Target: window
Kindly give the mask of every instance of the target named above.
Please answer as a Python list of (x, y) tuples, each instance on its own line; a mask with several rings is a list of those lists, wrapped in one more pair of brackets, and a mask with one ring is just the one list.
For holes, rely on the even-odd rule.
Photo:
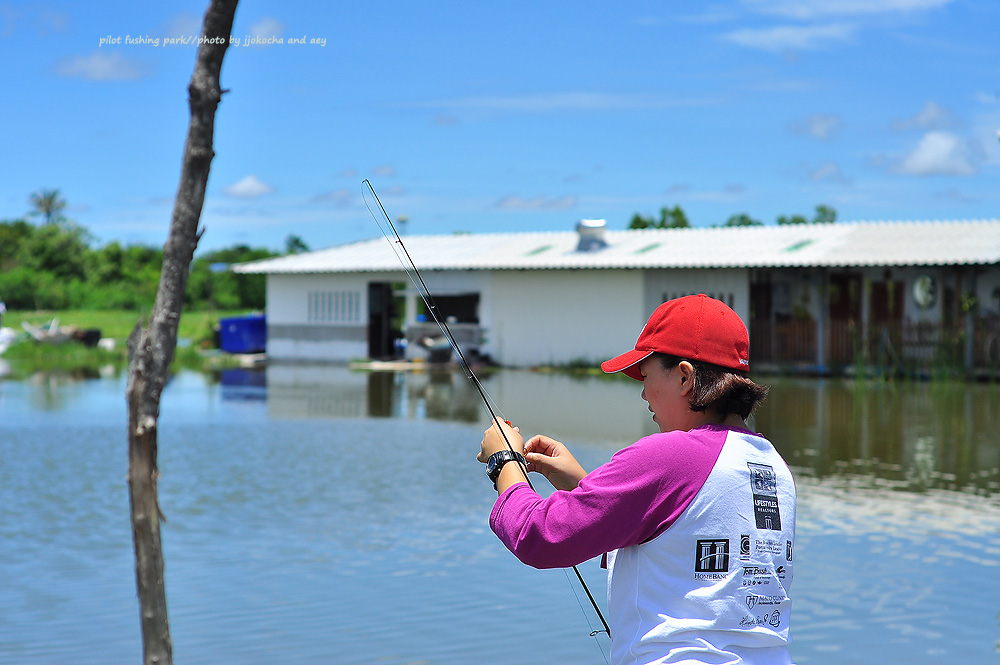
[(361, 321), (361, 296), (359, 291), (312, 291), (307, 294), (308, 299), (307, 312), (307, 321), (316, 322), (351, 323)]
[[(731, 309), (734, 307), (734, 292), (704, 292), (707, 296), (721, 301), (728, 305)], [(696, 293), (680, 292), (668, 293), (664, 291), (662, 300), (663, 302), (685, 296), (690, 295), (696, 295)]]

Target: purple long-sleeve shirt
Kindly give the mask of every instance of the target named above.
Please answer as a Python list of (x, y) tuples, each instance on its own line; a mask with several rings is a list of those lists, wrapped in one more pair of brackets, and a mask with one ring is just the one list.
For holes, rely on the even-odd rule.
[(547, 498), (540, 497), (525, 483), (515, 484), (498, 497), (490, 517), (491, 528), (520, 561), (537, 568), (568, 567), (613, 550), (649, 541), (662, 533), (682, 514), (702, 487), (714, 467), (730, 430), (726, 427), (707, 425), (688, 431), (675, 431), (648, 436), (616, 453), (609, 462), (588, 474), (573, 491), (557, 491)]

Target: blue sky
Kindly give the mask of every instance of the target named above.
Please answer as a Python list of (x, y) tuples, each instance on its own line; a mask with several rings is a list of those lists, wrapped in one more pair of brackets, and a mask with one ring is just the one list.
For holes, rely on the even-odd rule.
[[(741, 212), (772, 225), (779, 214), (811, 216), (819, 203), (836, 208), (840, 221), (1000, 217), (1000, 3), (971, 0), (734, 0), (718, 2), (388, 2), (375, 3), (246, 1), (240, 4), (221, 76), (226, 93), (217, 115), (215, 153), (202, 222), (201, 250), (244, 244), (280, 250), (291, 233), (314, 249), (380, 235), (361, 197), (361, 181), (369, 177), (392, 217), (407, 216), (407, 233), (570, 230), (580, 218), (606, 218), (611, 229), (626, 227), (633, 214), (656, 215), (661, 207), (680, 205), (697, 227), (718, 224)], [(57, 187), (69, 204), (67, 215), (91, 231), (97, 246), (113, 241), (161, 246), (166, 239), (188, 122), (186, 90), (194, 66), (195, 46), (164, 43), (167, 38), (197, 35), (207, 2), (0, 2), (0, 118), (0, 220), (24, 216), (31, 192)], [(254, 36), (282, 43), (244, 44)]]

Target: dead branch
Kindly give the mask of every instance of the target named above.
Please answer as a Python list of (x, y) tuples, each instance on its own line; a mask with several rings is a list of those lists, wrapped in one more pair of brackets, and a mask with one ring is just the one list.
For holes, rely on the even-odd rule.
[(212, 158), (215, 115), (221, 96), (220, 71), (230, 39), (237, 0), (212, 0), (205, 15), (195, 68), (189, 87), (190, 120), (180, 179), (169, 235), (164, 248), (164, 260), (153, 311), (146, 328), (139, 322), (129, 338), (129, 366), (127, 392), (129, 423), (129, 489), (144, 658), (145, 665), (171, 665), (172, 657), (164, 579), (164, 565), (160, 532), (161, 515), (157, 493), (157, 423), (161, 396), (176, 347), (178, 326), (191, 261), (201, 235), (198, 229)]

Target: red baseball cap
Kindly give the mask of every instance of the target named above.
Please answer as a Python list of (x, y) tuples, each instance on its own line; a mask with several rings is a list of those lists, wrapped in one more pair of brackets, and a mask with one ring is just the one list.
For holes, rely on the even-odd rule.
[(634, 349), (602, 363), (600, 368), (607, 373), (621, 372), (634, 379), (643, 380), (637, 365), (647, 357), (656, 352), (714, 365), (738, 371), (747, 371), (749, 367), (749, 338), (746, 326), (737, 314), (721, 301), (699, 294), (666, 301), (655, 310), (641, 332)]

